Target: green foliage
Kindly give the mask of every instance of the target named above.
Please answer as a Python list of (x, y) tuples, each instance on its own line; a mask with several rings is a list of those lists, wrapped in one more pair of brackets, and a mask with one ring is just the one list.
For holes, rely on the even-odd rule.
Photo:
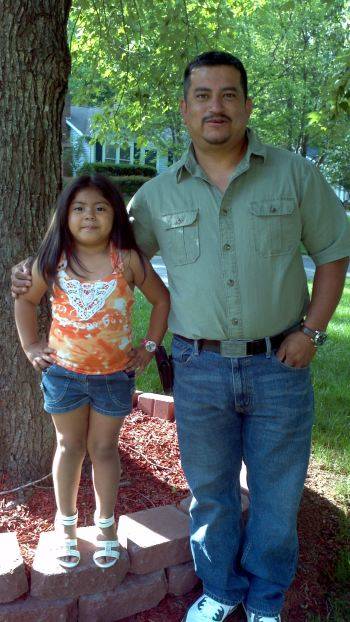
[(114, 164), (103, 162), (95, 162), (93, 163), (85, 163), (78, 169), (77, 174), (78, 175), (86, 173), (99, 173), (114, 176), (121, 176), (125, 177), (130, 176), (137, 176), (150, 178), (156, 176), (156, 168), (148, 165), (136, 165), (120, 163), (121, 164)]
[(70, 86), (74, 103), (82, 105), (100, 105), (104, 111), (95, 119), (94, 138), (103, 141), (108, 136), (119, 142), (130, 134), (138, 136), (139, 146), (151, 140), (159, 150), (171, 148), (176, 157), (182, 151), (187, 138), (178, 110), (178, 102), (182, 95), (182, 73), (188, 61), (202, 51), (210, 49), (223, 49), (238, 55), (247, 67), (255, 107), (252, 122), (264, 140), (305, 155), (308, 147), (317, 148), (315, 159), (332, 182), (341, 183), (347, 176), (346, 149), (349, 139), (347, 123), (349, 92), (347, 14), (348, 0), (235, 0), (206, 0), (200, 3), (189, 0), (136, 0), (126, 3), (107, 0), (99, 4), (88, 0), (76, 0), (72, 6), (70, 30), (73, 68)]
[(133, 176), (129, 175), (127, 176), (110, 177), (114, 181), (120, 190), (124, 197), (126, 196), (130, 197), (134, 195), (141, 186), (151, 178), (149, 177), (138, 175)]

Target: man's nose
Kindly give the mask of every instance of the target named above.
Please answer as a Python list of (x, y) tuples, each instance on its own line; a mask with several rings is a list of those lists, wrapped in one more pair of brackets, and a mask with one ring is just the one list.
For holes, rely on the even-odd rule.
[(213, 95), (213, 96), (210, 101), (210, 111), (213, 112), (218, 113), (223, 111), (223, 104), (222, 97), (219, 95)]

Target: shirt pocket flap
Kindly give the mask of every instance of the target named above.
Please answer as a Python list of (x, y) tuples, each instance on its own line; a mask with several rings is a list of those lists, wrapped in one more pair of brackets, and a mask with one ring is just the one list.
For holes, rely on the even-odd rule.
[(198, 209), (194, 209), (196, 210), (191, 210), (183, 212), (174, 213), (166, 215), (161, 215), (161, 222), (164, 229), (173, 229), (177, 227), (181, 227), (193, 224), (196, 221), (198, 213)]
[(271, 200), (255, 201), (251, 202), (250, 207), (250, 212), (256, 216), (278, 216), (289, 215), (293, 213), (295, 209), (296, 205), (296, 201), (293, 199), (279, 199), (275, 200)]

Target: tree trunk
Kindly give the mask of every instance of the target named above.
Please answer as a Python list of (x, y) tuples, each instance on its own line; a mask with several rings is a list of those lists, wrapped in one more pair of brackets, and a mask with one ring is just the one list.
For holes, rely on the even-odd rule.
[[(35, 253), (46, 229), (49, 217), (61, 187), (61, 119), (70, 68), (70, 58), (67, 43), (66, 30), (71, 0), (2, 0), (0, 15), (0, 222), (2, 243), (0, 251), (1, 271), (1, 316), (3, 323), (1, 339), (0, 382), (0, 467), (8, 477), (6, 484), (23, 483), (50, 473), (54, 438), (50, 417), (43, 412), (39, 385), (40, 379), (22, 352), (16, 332), (13, 313), (13, 303), (9, 289), (10, 267), (27, 256)], [(45, 331), (47, 315), (45, 308), (39, 314), (41, 328)]]

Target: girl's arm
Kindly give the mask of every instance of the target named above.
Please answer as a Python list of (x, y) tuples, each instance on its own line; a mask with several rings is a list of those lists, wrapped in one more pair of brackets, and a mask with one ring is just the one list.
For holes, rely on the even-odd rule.
[(45, 339), (39, 339), (38, 333), (37, 316), (37, 307), (48, 288), (46, 283), (38, 271), (36, 261), (32, 270), (32, 284), (28, 291), (15, 300), (14, 308), (16, 325), (22, 347), (27, 357), (37, 371), (49, 366), (53, 361), (50, 354), (55, 351), (47, 347), (47, 343)]
[[(131, 250), (129, 264), (126, 272), (130, 271), (132, 274), (132, 281), (141, 291), (152, 306), (151, 314), (148, 329), (144, 336), (145, 339), (153, 341), (158, 345), (161, 343), (167, 329), (167, 322), (170, 306), (170, 298), (168, 290), (154, 270), (148, 259), (145, 258), (145, 266), (143, 267), (140, 259), (137, 253)], [(133, 349), (130, 360), (126, 369), (129, 370), (137, 368), (140, 372), (144, 370), (152, 358), (154, 353), (147, 352), (143, 344), (137, 348)]]

